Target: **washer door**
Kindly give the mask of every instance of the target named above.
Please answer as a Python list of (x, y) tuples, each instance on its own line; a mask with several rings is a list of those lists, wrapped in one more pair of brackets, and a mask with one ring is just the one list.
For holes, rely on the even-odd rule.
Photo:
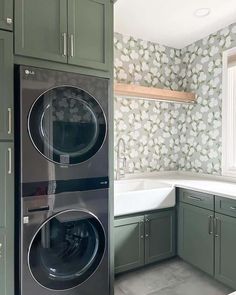
[(39, 97), (33, 105), (30, 111), (28, 119), (28, 128), (31, 140), (38, 151), (45, 157), (51, 161), (61, 164), (68, 165), (78, 164), (91, 158), (101, 147), (104, 141), (106, 134), (106, 120), (102, 109), (94, 97), (83, 90), (75, 87), (67, 86), (53, 88), (46, 92)]
[(44, 223), (36, 233), (31, 243), (28, 254), (28, 265), (31, 273), (35, 280), (41, 285), (46, 288), (54, 290), (66, 290), (77, 286), (82, 283), (87, 279), (95, 272), (101, 261), (105, 250), (105, 234), (101, 223), (92, 215), (83, 211), (68, 210), (55, 215)]

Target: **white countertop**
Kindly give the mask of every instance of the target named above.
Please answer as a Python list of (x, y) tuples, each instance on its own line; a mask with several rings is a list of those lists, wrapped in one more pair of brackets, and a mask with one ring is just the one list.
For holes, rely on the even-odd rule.
[(160, 172), (156, 173), (156, 172), (140, 174), (134, 174), (125, 176), (126, 179), (141, 178), (153, 178), (161, 182), (170, 184), (176, 187), (184, 188), (193, 190), (207, 193), (229, 198), (236, 200), (236, 180), (229, 179), (229, 181), (226, 177), (206, 175), (197, 174), (189, 172), (179, 172), (172, 171), (168, 172)]

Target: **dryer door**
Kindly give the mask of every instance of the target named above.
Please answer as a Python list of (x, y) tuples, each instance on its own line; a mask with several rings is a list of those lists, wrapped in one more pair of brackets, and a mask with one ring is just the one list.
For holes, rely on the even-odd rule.
[(104, 141), (106, 134), (106, 120), (102, 109), (97, 100), (88, 93), (81, 89), (70, 86), (64, 86), (62, 87), (57, 87), (47, 91), (36, 100), (31, 109), (28, 118), (28, 128), (30, 137), (36, 149), (45, 157), (51, 161), (64, 165), (69, 165), (78, 164), (87, 160), (93, 156), (101, 147)]
[(67, 210), (55, 215), (45, 222), (38, 230), (33, 238), (29, 248), (28, 257), (28, 265), (31, 273), (35, 280), (43, 287), (54, 290), (63, 290), (70, 289), (79, 285), (89, 278), (97, 269), (103, 257), (106, 243), (104, 230), (97, 218), (89, 213), (83, 211)]

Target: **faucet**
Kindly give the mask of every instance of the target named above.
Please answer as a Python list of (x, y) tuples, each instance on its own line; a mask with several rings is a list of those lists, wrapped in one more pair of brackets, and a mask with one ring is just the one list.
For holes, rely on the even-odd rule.
[[(122, 177), (120, 176), (125, 176), (126, 160), (125, 153), (126, 155), (126, 149), (125, 142), (123, 138), (121, 138), (118, 140), (117, 149), (117, 167), (116, 176), (116, 180), (118, 180)], [(121, 155), (121, 145), (123, 145), (123, 158)], [(120, 162), (122, 159), (122, 167), (120, 166)], [(123, 173), (121, 173), (121, 168), (123, 169)]]

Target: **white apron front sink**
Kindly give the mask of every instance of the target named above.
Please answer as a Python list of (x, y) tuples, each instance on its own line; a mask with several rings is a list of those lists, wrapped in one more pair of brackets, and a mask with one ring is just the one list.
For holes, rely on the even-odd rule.
[(114, 212), (115, 216), (117, 216), (135, 213), (154, 210), (166, 208), (174, 207), (176, 203), (175, 190), (174, 186), (162, 183), (154, 179), (131, 179), (127, 180), (121, 180), (115, 181), (114, 188)]

